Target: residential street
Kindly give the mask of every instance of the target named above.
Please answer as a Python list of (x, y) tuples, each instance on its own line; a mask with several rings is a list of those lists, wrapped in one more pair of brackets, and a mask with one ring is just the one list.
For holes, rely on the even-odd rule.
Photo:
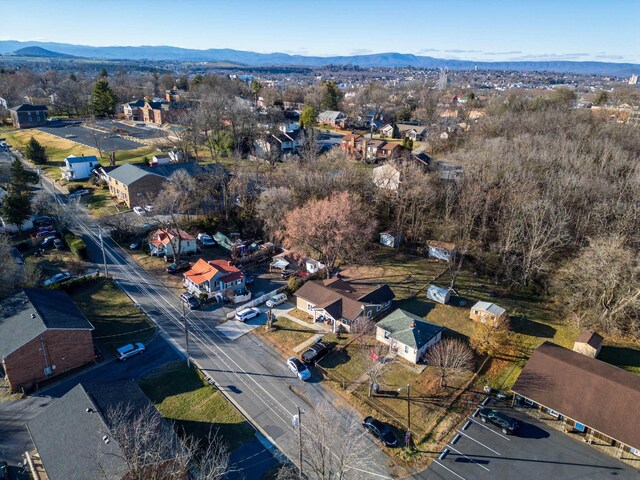
[[(307, 407), (305, 400), (315, 406), (321, 403), (326, 403), (335, 410), (335, 418), (343, 421), (355, 412), (337, 400), (330, 390), (321, 384), (312, 382), (304, 384), (292, 375), (281, 358), (269, 347), (263, 344), (255, 336), (246, 336), (234, 341), (229, 340), (214, 328), (229, 310), (220, 308), (212, 311), (198, 312), (188, 312), (190, 356), (200, 368), (250, 420), (263, 434), (291, 459), (296, 460), (298, 455), (297, 438), (292, 428), (292, 417), (299, 406), (303, 413)], [(182, 318), (182, 307), (178, 299), (179, 292), (172, 292), (141, 268), (109, 238), (105, 238), (105, 247), (109, 272), (124, 290), (147, 314), (160, 328), (162, 334), (180, 351), (187, 351)], [(84, 213), (79, 213), (76, 232), (82, 235), (87, 244), (90, 262), (102, 263), (97, 224)], [(352, 474), (348, 478), (392, 478), (387, 466), (389, 458), (371, 439), (370, 446), (373, 459), (367, 469)], [(290, 387), (297, 387), (304, 394), (304, 399), (294, 393)], [(45, 179), (44, 186), (51, 193), (52, 186)], [(64, 196), (55, 193), (57, 200), (64, 203)]]

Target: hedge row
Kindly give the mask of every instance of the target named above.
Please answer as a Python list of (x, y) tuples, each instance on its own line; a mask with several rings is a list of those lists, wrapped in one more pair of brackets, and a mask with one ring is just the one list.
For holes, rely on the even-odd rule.
[(65, 240), (71, 252), (77, 257), (81, 260), (87, 260), (87, 252), (86, 245), (82, 238), (72, 233), (66, 233), (65, 236)]

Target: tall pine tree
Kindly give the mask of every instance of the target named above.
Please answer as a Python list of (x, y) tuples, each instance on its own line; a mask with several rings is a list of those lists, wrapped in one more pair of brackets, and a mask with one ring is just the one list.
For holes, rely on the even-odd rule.
[(47, 161), (47, 155), (44, 147), (33, 137), (31, 137), (25, 148), (24, 152), (26, 157), (30, 160), (39, 165), (45, 164)]
[(113, 115), (115, 112), (116, 100), (115, 96), (108, 83), (104, 78), (95, 82), (91, 95), (91, 106), (93, 115), (104, 116)]

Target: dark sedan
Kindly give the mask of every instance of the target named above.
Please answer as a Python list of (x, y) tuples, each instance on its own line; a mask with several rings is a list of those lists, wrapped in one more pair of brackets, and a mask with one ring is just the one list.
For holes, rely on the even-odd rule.
[(363, 425), (366, 429), (376, 437), (385, 445), (389, 447), (397, 447), (399, 443), (397, 439), (390, 426), (370, 416), (364, 418)]
[(481, 408), (478, 412), (478, 416), (483, 423), (492, 423), (500, 428), (503, 434), (512, 434), (518, 429), (518, 422), (513, 418), (501, 412), (487, 408)]
[(192, 265), (188, 262), (183, 260), (179, 260), (179, 261), (173, 263), (166, 268), (166, 272), (172, 274), (188, 270), (191, 266)]

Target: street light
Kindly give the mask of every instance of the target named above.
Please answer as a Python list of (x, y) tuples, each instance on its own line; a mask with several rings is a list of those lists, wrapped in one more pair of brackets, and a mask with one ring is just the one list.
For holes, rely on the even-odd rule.
[(402, 387), (398, 389), (398, 393), (405, 389), (407, 390), (407, 427), (407, 431), (405, 439), (405, 443), (407, 448), (412, 449), (412, 439), (411, 426), (410, 403), (410, 384), (407, 384), (406, 387)]

